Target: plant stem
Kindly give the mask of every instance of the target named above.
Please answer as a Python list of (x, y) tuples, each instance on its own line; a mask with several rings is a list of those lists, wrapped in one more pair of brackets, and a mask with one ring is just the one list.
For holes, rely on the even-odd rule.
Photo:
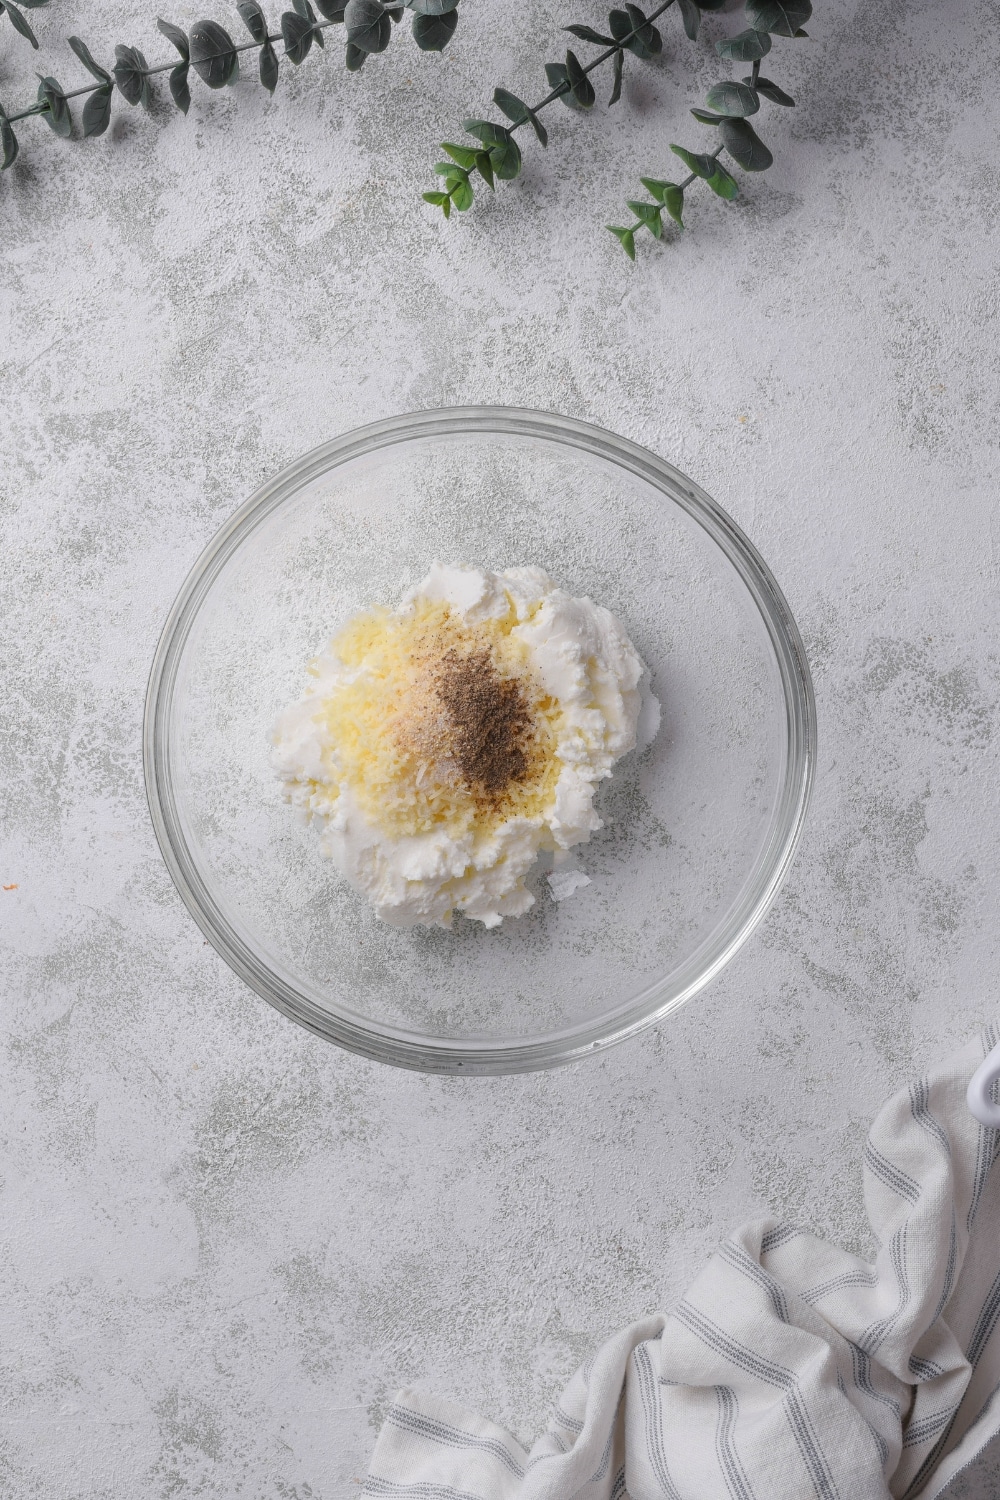
[[(6, 117), (9, 123), (49, 112), (48, 102), (39, 102), (32, 106)], [(179, 54), (175, 61), (143, 69), (143, 76), (148, 77), (170, 71), (184, 64), (184, 60)], [(68, 92), (64, 96), (67, 100), (92, 93), (109, 85), (102, 81), (95, 81), (93, 84)], [(239, 53), (259, 48), (265, 44), (255, 41), (251, 41), (240, 44), (234, 44), (233, 51)], [(313, 30), (317, 31), (329, 28), (340, 23), (325, 20), (321, 21), (317, 20), (313, 25)], [(266, 40), (271, 43), (284, 41), (281, 32), (274, 34), (268, 34)], [(668, 5), (674, 0), (667, 0)]]
[[(625, 50), (629, 41), (638, 35), (640, 31), (653, 22), (673, 4), (675, 0), (667, 0), (649, 15), (642, 26), (634, 28), (617, 42), (599, 55), (580, 71), (586, 76), (616, 54)], [(531, 107), (532, 113), (537, 113), (570, 90), (570, 84), (564, 83), (554, 90), (539, 103)], [(526, 118), (511, 124), (508, 130), (511, 134), (523, 124), (528, 123)]]

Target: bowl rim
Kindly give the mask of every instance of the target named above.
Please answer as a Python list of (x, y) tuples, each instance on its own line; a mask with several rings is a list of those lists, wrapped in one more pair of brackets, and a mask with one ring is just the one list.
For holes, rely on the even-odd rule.
[[(241, 980), (278, 1011), (327, 1040), (372, 1059), (419, 1071), (473, 1075), (525, 1072), (573, 1062), (620, 1043), (664, 1018), (706, 987), (751, 936), (773, 902), (793, 860), (802, 833), (816, 768), (816, 713), (814, 691), (803, 642), (783, 593), (756, 547), (721, 506), (670, 463), (636, 443), (593, 424), (551, 412), (516, 407), (471, 405), (413, 411), (355, 428), (308, 451), (262, 484), (213, 535), (187, 574), (164, 623), (150, 670), (143, 720), (143, 765), (148, 806), (160, 850), (177, 890), (202, 933)], [(619, 1011), (525, 1041), (431, 1036), (380, 1023), (361, 1024), (357, 1018), (322, 1008), (258, 959), (217, 905), (184, 838), (170, 771), (170, 727), (174, 685), (190, 630), (216, 578), (250, 533), (301, 486), (354, 458), (415, 438), (447, 437), (472, 433), (539, 438), (609, 459), (647, 482), (696, 521), (728, 558), (762, 616), (781, 682), (786, 721), (785, 772), (771, 815), (768, 836), (723, 928), (712, 933), (669, 980), (653, 983)]]

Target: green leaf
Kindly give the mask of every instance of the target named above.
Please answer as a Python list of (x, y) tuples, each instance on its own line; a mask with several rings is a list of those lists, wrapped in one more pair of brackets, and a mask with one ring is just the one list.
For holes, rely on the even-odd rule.
[(665, 185), (665, 190), (662, 201), (665, 209), (678, 226), (683, 229), (682, 215), (684, 195), (682, 189), (677, 185), (670, 183)]
[(744, 170), (752, 172), (767, 170), (773, 164), (773, 156), (751, 127), (744, 119), (728, 119), (719, 126), (719, 131), (728, 152)]
[(714, 193), (730, 202), (739, 195), (739, 185), (727, 170), (717, 161), (715, 171), (711, 177), (707, 179), (707, 185)]
[(261, 46), (259, 57), (259, 77), (261, 83), (269, 93), (273, 94), (278, 80), (279, 67), (277, 55), (269, 38)]
[(431, 204), (441, 208), (446, 219), (449, 218), (451, 210), (451, 200), (449, 194), (438, 192), (424, 192), (422, 196), (424, 200)]
[(672, 186), (671, 182), (645, 177), (641, 177), (640, 182), (657, 202), (661, 204), (665, 201), (666, 190)]
[(639, 39), (646, 47), (650, 55), (655, 55), (660, 53), (662, 49), (662, 38), (658, 29), (650, 22), (639, 7), (631, 3), (626, 3), (626, 10), (633, 27), (637, 30)]
[(85, 138), (96, 137), (104, 134), (110, 124), (113, 92), (113, 84), (109, 83), (97, 89), (88, 96), (83, 106), (82, 119), (83, 134)]
[(113, 81), (111, 74), (94, 60), (86, 44), (78, 36), (70, 36), (68, 40), (69, 46), (91, 75), (103, 83), (111, 85)]
[(499, 87), (494, 90), (493, 100), (505, 115), (517, 125), (529, 120), (541, 145), (546, 148), (548, 141), (547, 132), (535, 113), (525, 102), (505, 88)]
[(286, 55), (293, 64), (300, 65), (311, 49), (314, 35), (313, 23), (296, 12), (286, 12), (281, 15), (280, 27)]
[(804, 38), (808, 38), (809, 34), (804, 28), (798, 28), (794, 33), (794, 37), (797, 39)]
[(470, 170), (476, 166), (476, 160), (478, 153), (476, 149), (454, 143), (442, 142), (441, 147), (455, 163), (464, 169)]
[(335, 23), (340, 23), (344, 21), (345, 3), (341, 0), (316, 0), (317, 8), (326, 20)]
[(137, 49), (120, 43), (115, 49), (116, 60), (113, 69), (114, 78), (121, 93), (131, 105), (141, 105), (148, 110), (151, 96), (149, 81), (146, 75), (147, 63), (142, 53)]
[(494, 172), (489, 153), (485, 150), (475, 154), (475, 167), (491, 188), (495, 189)]
[(4, 8), (9, 16), (11, 22), (17, 32), (29, 41), (33, 48), (38, 50), (39, 44), (32, 28), (18, 7), (9, 0), (4, 0)]
[(590, 110), (596, 101), (595, 91), (575, 54), (568, 50), (566, 54), (566, 70), (573, 96), (580, 110)]
[(613, 87), (608, 103), (609, 107), (620, 100), (622, 90), (624, 57), (624, 49), (618, 49), (615, 55), (613, 69)]
[(662, 235), (661, 209), (659, 205), (637, 200), (629, 200), (626, 204), (643, 226), (649, 229), (655, 238), (660, 239)]
[(408, 7), (415, 15), (438, 16), (453, 12), (457, 7), (459, 0), (408, 0)]
[(771, 33), (792, 38), (810, 18), (813, 9), (810, 0), (746, 0), (746, 17), (751, 27), (758, 32)]
[(719, 124), (724, 117), (694, 106), (690, 112), (698, 122), (714, 126)]
[(0, 170), (5, 170), (13, 164), (18, 154), (18, 142), (15, 134), (5, 114), (0, 111), (0, 149), (2, 149), (2, 162), (0, 162)]
[(262, 46), (268, 35), (268, 24), (258, 0), (238, 0), (236, 8), (254, 41)]
[(681, 15), (685, 32), (689, 39), (693, 40), (697, 38), (700, 24), (701, 14), (698, 6), (694, 0), (678, 0), (678, 5)]
[(365, 50), (349, 41), (346, 46), (345, 57), (345, 62), (347, 70), (352, 72), (359, 71), (364, 64), (368, 55)]
[(349, 43), (368, 54), (383, 52), (388, 45), (391, 36), (392, 22), (379, 0), (349, 0), (345, 10), (345, 24)]
[(160, 18), (157, 22), (157, 28), (175, 47), (185, 62), (189, 60), (190, 52), (187, 34), (180, 28), (175, 25)]
[(734, 61), (752, 62), (758, 60), (769, 52), (772, 46), (770, 36), (766, 33), (750, 29), (742, 32), (735, 36), (716, 43), (716, 51), (719, 56)]
[(463, 122), (463, 128), (483, 143), (488, 149), (490, 160), (495, 176), (501, 180), (513, 180), (519, 175), (521, 168), (521, 154), (516, 142), (506, 128), (491, 122), (474, 119), (468, 119)]
[(312, 42), (321, 48), (325, 47), (325, 41), (322, 30), (317, 28), (317, 18), (309, 0), (292, 0), (294, 11), (313, 28), (312, 33)]
[(652, 52), (639, 35), (632, 35), (635, 27), (628, 13), (617, 8), (609, 12), (608, 21), (615, 42), (629, 50), (642, 59), (647, 59), (652, 56)]
[(195, 23), (190, 32), (190, 56), (192, 64), (202, 81), (211, 89), (219, 89), (236, 81), (238, 74), (238, 58), (233, 40), (227, 31), (213, 20), (203, 20)]
[[(572, 85), (567, 64), (562, 63), (545, 63), (545, 73), (552, 91), (561, 90), (558, 96), (567, 107), (577, 111), (582, 111), (590, 108), (591, 104), (581, 103)], [(589, 86), (589, 80), (584, 77), (582, 82)], [(589, 91), (593, 97), (592, 87)]]
[(670, 150), (679, 157), (694, 175), (705, 180), (710, 179), (716, 168), (716, 159), (706, 154), (698, 154), (689, 152), (684, 148), (675, 144), (670, 144)]
[(598, 45), (607, 46), (615, 45), (612, 37), (603, 35), (587, 25), (577, 24), (572, 24), (562, 29), (582, 40)]
[(759, 111), (760, 104), (758, 96), (754, 89), (746, 84), (730, 80), (718, 83), (711, 88), (706, 97), (706, 104), (721, 115), (732, 117), (746, 117)]
[(58, 82), (50, 76), (38, 75), (40, 79), (38, 91), (38, 102), (49, 105), (44, 117), (51, 128), (60, 138), (70, 137), (72, 129), (72, 121), (69, 106), (64, 92)]
[(420, 14), (413, 16), (412, 33), (419, 50), (442, 52), (454, 34), (458, 24), (458, 15), (457, 8), (439, 15), (431, 14)]
[(189, 64), (186, 60), (175, 66), (170, 72), (168, 81), (170, 93), (174, 103), (179, 110), (186, 115), (190, 107), (191, 97), (189, 83)]
[(634, 229), (618, 226), (607, 225), (606, 227), (618, 240), (630, 260), (635, 261)]
[[(759, 94), (761, 94), (771, 102), (786, 107), (795, 107), (795, 100), (770, 80), (758, 77), (755, 86)], [(749, 83), (749, 78), (743, 81)]]
[(463, 212), (469, 209), (474, 201), (474, 192), (467, 176), (463, 176), (450, 187), (450, 197), (452, 202), (457, 210)]

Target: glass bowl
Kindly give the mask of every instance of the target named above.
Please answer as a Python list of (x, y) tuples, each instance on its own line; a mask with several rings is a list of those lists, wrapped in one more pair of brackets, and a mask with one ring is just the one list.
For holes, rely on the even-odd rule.
[[(815, 708), (804, 647), (786, 604), (764, 561), (725, 512), (677, 470), (627, 439), (561, 416), (509, 408), (466, 407), (402, 415), (349, 433), (311, 451), (257, 491), (211, 541), (188, 576), (167, 620), (153, 663), (146, 704), (143, 757), (152, 819), (170, 873), (202, 932), (243, 980), (285, 1015), (340, 1045), (384, 1062), (433, 1071), (491, 1074), (540, 1068), (581, 1058), (660, 1020), (703, 988), (747, 939), (781, 886), (801, 831), (815, 759)], [(437, 558), (500, 569), (537, 563), (573, 594), (590, 596), (617, 614), (648, 667), (664, 718), (651, 746), (622, 760), (597, 796), (604, 827), (574, 853), (590, 884), (557, 904), (539, 870), (534, 908), (492, 930), (458, 916), (451, 930), (386, 926), (320, 853), (318, 831), (298, 823), (269, 764), (269, 734), (279, 710), (302, 692), (306, 664), (349, 616), (371, 603), (393, 603)]]

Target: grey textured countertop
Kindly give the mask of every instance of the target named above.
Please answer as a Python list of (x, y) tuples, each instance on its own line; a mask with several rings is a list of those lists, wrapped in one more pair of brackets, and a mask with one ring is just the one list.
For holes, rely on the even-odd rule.
[[(1000, 879), (997, 437), (998, 331), (996, 12), (988, 3), (822, 4), (807, 43), (777, 45), (769, 72), (800, 100), (762, 125), (778, 160), (735, 207), (692, 196), (688, 236), (627, 261), (604, 229), (645, 173), (666, 174), (670, 139), (702, 140), (686, 111), (718, 73), (707, 43), (691, 46), (668, 15), (665, 57), (626, 79), (626, 101), (610, 118), (553, 113), (549, 153), (528, 147), (525, 178), (448, 226), (419, 200), (438, 141), (487, 103), (494, 82), (527, 88), (567, 20), (600, 21), (600, 8), (535, 0), (529, 11), (508, 1), (469, 9), (445, 56), (420, 55), (405, 37), (355, 77), (329, 51), (284, 72), (272, 101), (254, 83), (195, 99), (187, 120), (158, 103), (148, 119), (119, 100), (106, 138), (62, 144), (37, 120), (21, 127), (22, 159), (1, 181), (2, 846), (3, 1370), (0, 1495), (151, 1500), (191, 1496), (332, 1500), (356, 1495), (386, 1398), (408, 1381), (451, 1395), (533, 1438), (560, 1383), (614, 1326), (672, 1301), (730, 1225), (767, 1210), (868, 1251), (858, 1158), (867, 1123), (884, 1096), (997, 1014), (995, 901)], [(457, 1082), (397, 1072), (334, 1050), (273, 1013), (228, 972), (187, 916), (159, 857), (144, 803), (139, 736), (147, 668), (170, 601), (207, 539), (261, 479), (325, 437), (402, 409), (467, 402), (515, 403), (578, 415), (642, 441), (709, 489), (761, 547), (798, 617), (815, 673), (821, 741), (816, 797), (794, 871), (764, 925), (719, 980), (673, 1020), (593, 1062), (546, 1075)], [(0, 27), (0, 95), (9, 109), (33, 94), (31, 67), (84, 81), (60, 38), (78, 31), (104, 60), (121, 39), (166, 58), (153, 13), (123, 0), (56, 0), (33, 16), (42, 52)], [(176, 0), (175, 21), (227, 10)]]

